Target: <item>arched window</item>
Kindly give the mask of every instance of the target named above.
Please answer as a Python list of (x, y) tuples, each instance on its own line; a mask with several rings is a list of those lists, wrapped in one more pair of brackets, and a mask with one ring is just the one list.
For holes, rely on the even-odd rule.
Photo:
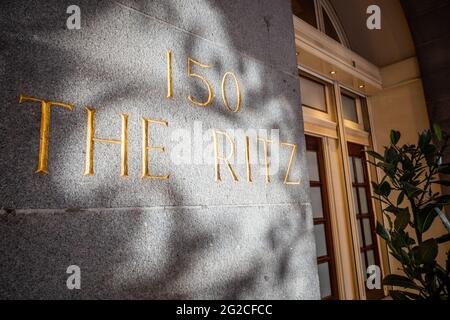
[(349, 43), (343, 28), (331, 3), (327, 0), (292, 0), (292, 7), (294, 15), (311, 25), (348, 48), (350, 48)]

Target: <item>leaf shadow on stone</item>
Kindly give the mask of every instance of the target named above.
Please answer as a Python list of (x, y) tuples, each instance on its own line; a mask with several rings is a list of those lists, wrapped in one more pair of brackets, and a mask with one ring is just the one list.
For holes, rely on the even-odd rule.
[[(215, 280), (205, 285), (197, 278), (203, 290), (193, 290), (186, 279), (194, 270), (197, 277), (201, 277), (202, 267), (215, 265), (213, 260), (204, 266), (198, 266), (198, 258), (207, 254), (211, 247), (220, 246), (220, 234), (230, 238), (239, 226), (231, 220), (228, 227), (221, 225), (214, 228), (203, 228), (197, 224), (189, 209), (183, 208), (181, 203), (180, 208), (163, 210), (169, 217), (167, 222), (171, 225), (163, 257), (148, 256), (153, 252), (145, 247), (153, 244), (144, 241), (149, 230), (145, 227), (149, 215), (155, 214), (145, 209), (136, 208), (114, 212), (72, 208), (66, 212), (57, 209), (54, 213), (32, 213), (30, 218), (12, 224), (18, 219), (13, 214), (3, 215), (0, 224), (3, 247), (9, 251), (1, 257), (1, 283), (9, 285), (1, 286), (0, 297), (40, 298), (45, 297), (74, 298), (123, 298), (186, 299), (204, 297), (235, 299), (259, 296), (258, 287), (262, 281), (267, 281), (288, 297), (290, 292), (282, 292), (295, 264), (293, 260), (301, 259), (294, 248), (305, 239), (304, 213), (300, 212), (298, 217), (287, 217), (286, 222), (275, 223), (268, 229), (265, 240), (267, 247), (271, 249), (267, 256), (255, 255), (246, 266), (238, 265), (226, 276), (204, 270), (206, 276), (216, 276)], [(77, 72), (80, 67), (75, 54), (35, 40), (31, 36), (21, 40), (34, 42), (27, 52), (20, 54), (21, 48), (15, 50), (24, 65), (20, 71), (6, 70), (17, 75), (10, 87), (15, 87), (26, 92), (36, 92), (49, 98), (59, 99), (68, 95), (68, 88), (75, 90), (76, 83), (71, 82), (70, 75)], [(274, 84), (264, 80), (264, 73), (259, 73), (260, 78), (255, 80), (256, 86), (248, 90), (244, 101), (250, 101), (247, 112), (254, 112), (260, 105), (279, 102), (280, 96), (287, 95), (279, 121), (271, 123), (275, 127), (291, 128), (294, 133), (292, 140), (304, 142), (301, 124), (297, 122), (299, 110), (286, 90), (297, 90), (288, 84), (281, 88), (278, 96), (269, 95), (275, 91)], [(244, 74), (248, 71), (240, 53), (263, 60), (269, 53), (260, 54), (250, 47), (248, 52), (235, 26), (237, 19), (243, 19), (238, 6), (231, 15), (219, 0), (202, 4), (216, 10), (218, 22), (225, 31), (230, 29), (225, 45), (232, 50), (227, 53), (238, 61), (236, 73)], [(123, 97), (138, 94), (147, 84), (117, 82), (105, 90), (95, 92), (93, 87), (89, 99), (92, 105), (106, 105), (117, 102)], [(52, 142), (51, 153), (64, 155), (70, 142), (70, 135), (84, 134), (85, 116), (71, 120), (67, 136)], [(71, 264), (82, 264), (82, 291), (68, 291), (65, 287), (66, 274), (65, 269)], [(27, 13), (32, 25), (25, 25), (23, 31), (30, 26), (36, 33), (55, 32), (55, 38), (64, 26), (59, 22), (35, 24), (32, 15)], [(38, 123), (23, 126), (21, 139), (28, 142), (24, 149), (33, 149), (30, 145), (38, 145)], [(85, 202), (92, 198), (113, 199), (116, 191), (108, 189), (105, 178), (105, 187), (94, 188), (88, 196), (82, 194), (79, 202)], [(95, 10), (95, 14), (87, 16), (89, 24), (95, 24), (98, 15), (108, 14), (107, 10), (119, 10), (117, 3), (130, 4), (126, 1), (100, 1), (103, 12)], [(215, 67), (216, 77), (223, 74), (227, 69), (221, 58), (222, 53), (214, 53), (208, 58)], [(217, 113), (218, 117), (232, 119), (239, 125), (239, 116), (229, 112), (225, 108), (215, 105), (208, 110)], [(65, 66), (42, 71), (36, 62), (51, 55), (55, 66)], [(161, 18), (177, 18), (178, 8), (169, 2), (162, 7), (166, 11)], [(57, 181), (50, 179), (48, 183), (53, 183), (51, 197), (64, 199), (68, 196), (58, 188)], [(191, 55), (202, 40), (184, 42), (184, 55)], [(204, 88), (198, 81), (191, 85), (193, 95), (204, 97)], [(21, 167), (34, 168), (37, 153), (20, 162)], [(169, 188), (173, 197), (183, 199), (183, 203), (190, 204), (192, 200), (183, 195), (177, 189)], [(16, 185), (4, 186), (1, 192), (18, 192), (22, 185), (18, 180)], [(51, 79), (59, 80), (39, 83), (44, 71), (52, 71)], [(86, 75), (100, 81), (110, 73), (106, 72)], [(299, 194), (288, 187), (293, 203), (299, 203)], [(9, 96), (17, 101), (8, 101), (11, 105), (18, 104), (15, 92)], [(117, 65), (116, 75), (127, 71)], [(228, 253), (237, 252), (238, 248), (226, 248)], [(153, 259), (164, 259), (164, 263), (156, 264)], [(24, 83), (23, 78), (34, 84), (30, 87)], [(232, 209), (223, 208), (223, 214), (227, 215)], [(176, 177), (172, 177), (171, 184), (177, 185)], [(17, 56), (6, 56), (7, 60), (17, 59)], [(38, 118), (40, 112), (34, 111), (33, 117)], [(31, 110), (23, 110), (23, 115), (28, 114)], [(80, 173), (82, 168), (78, 167), (74, 172)], [(151, 272), (144, 270), (147, 263)], [(2, 136), (8, 136), (7, 132), (1, 131)], [(202, 29), (193, 27), (195, 33)], [(15, 4), (23, 11), (25, 7)], [(2, 116), (10, 112), (3, 110)], [(272, 72), (268, 67), (266, 75)], [(285, 77), (293, 77), (284, 72)], [(112, 215), (113, 219), (105, 216)]]

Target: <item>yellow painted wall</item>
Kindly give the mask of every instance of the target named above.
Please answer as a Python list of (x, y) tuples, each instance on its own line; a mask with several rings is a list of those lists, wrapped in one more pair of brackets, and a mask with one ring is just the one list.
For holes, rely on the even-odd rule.
[[(305, 133), (323, 137), (329, 195), (330, 211), (340, 299), (365, 299), (364, 271), (360, 263), (358, 238), (356, 228), (352, 224), (354, 210), (346, 192), (346, 180), (344, 169), (345, 141), (351, 141), (356, 137), (367, 139), (368, 143), (353, 141), (356, 143), (374, 146), (379, 152), (383, 152), (383, 146), (389, 144), (389, 134), (391, 129), (399, 130), (402, 134), (402, 143), (417, 143), (418, 132), (429, 128), (429, 122), (421, 79), (416, 58), (413, 57), (380, 69), (359, 57), (353, 52), (342, 47), (336, 53), (332, 49), (324, 51), (323, 45), (327, 45), (330, 40), (315, 29), (305, 26), (296, 29), (297, 58), (303, 72), (327, 80), (333, 87), (333, 92), (339, 92), (339, 84), (368, 97), (372, 137), (372, 143), (368, 137), (357, 135), (346, 127), (343, 134), (340, 128), (336, 114), (331, 115), (304, 108)], [(393, 272), (398, 272), (399, 266), (388, 254), (384, 241), (377, 237), (381, 255), (381, 266), (384, 275)], [(437, 218), (427, 237), (444, 234), (445, 230)], [(383, 219), (379, 203), (374, 200), (375, 215), (379, 221)], [(438, 260), (442, 264), (446, 257), (442, 244)], [(347, 66), (347, 61), (358, 60), (357, 68)], [(329, 105), (338, 109), (338, 94)], [(370, 167), (371, 180), (376, 180), (377, 172)], [(447, 243), (446, 250), (450, 247)]]
[[(418, 133), (430, 127), (422, 83), (420, 76), (416, 58), (411, 58), (381, 69), (382, 80), (384, 89), (375, 95), (370, 97), (370, 101), (372, 109), (372, 131), (375, 146), (378, 152), (383, 153), (383, 146), (389, 145), (389, 134), (391, 129), (395, 129), (401, 132), (402, 135), (400, 143), (417, 143)], [(425, 238), (442, 235), (447, 232), (438, 218), (425, 236)], [(446, 253), (450, 246), (448, 243), (445, 245), (440, 245), (438, 260), (440, 264), (445, 266)], [(389, 257), (390, 268), (392, 273), (397, 272), (399, 266), (393, 258)], [(411, 230), (410, 234), (414, 234)]]

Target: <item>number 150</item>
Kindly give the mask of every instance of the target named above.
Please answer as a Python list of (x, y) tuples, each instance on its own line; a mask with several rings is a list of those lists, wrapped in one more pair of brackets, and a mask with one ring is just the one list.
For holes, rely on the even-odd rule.
[[(233, 72), (229, 71), (223, 75), (221, 87), (223, 103), (227, 110), (235, 113), (239, 111), (241, 107), (241, 94), (239, 80)], [(212, 102), (214, 98), (213, 90), (210, 82), (203, 76), (197, 73), (193, 72), (193, 67), (195, 66), (199, 68), (211, 68), (212, 66), (205, 64), (188, 57), (187, 62), (187, 74), (188, 78), (197, 78), (203, 83), (206, 88), (208, 92), (208, 96), (206, 100), (202, 101), (198, 100), (190, 95), (187, 96), (187, 99), (192, 103), (198, 106), (203, 107), (208, 107)], [(172, 68), (172, 51), (167, 51), (166, 57), (167, 59), (167, 98), (173, 98)], [(235, 106), (233, 107), (229, 104), (226, 91), (226, 85), (228, 78), (232, 78), (234, 80), (237, 94), (237, 101)]]

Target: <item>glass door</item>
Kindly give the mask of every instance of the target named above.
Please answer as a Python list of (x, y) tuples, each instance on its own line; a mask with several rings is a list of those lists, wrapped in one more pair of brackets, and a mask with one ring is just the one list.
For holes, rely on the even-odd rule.
[[(350, 143), (349, 142), (348, 147), (353, 197), (356, 215), (360, 248), (362, 268), (364, 273), (364, 279), (367, 280), (367, 275), (366, 271), (368, 266), (372, 265), (376, 265), (381, 268), (380, 263), (378, 245), (377, 247), (375, 228), (375, 220), (372, 206), (370, 189), (366, 163), (366, 159), (364, 150), (364, 146)], [(368, 290), (366, 286), (366, 294), (368, 299), (375, 299), (383, 297), (383, 290)]]
[(323, 299), (338, 299), (338, 295), (332, 237), (325, 174), (322, 145), (322, 139), (310, 136), (306, 136), (307, 159), (310, 182), (310, 193), (313, 215), (314, 225), (314, 229), (319, 276), (321, 297)]

